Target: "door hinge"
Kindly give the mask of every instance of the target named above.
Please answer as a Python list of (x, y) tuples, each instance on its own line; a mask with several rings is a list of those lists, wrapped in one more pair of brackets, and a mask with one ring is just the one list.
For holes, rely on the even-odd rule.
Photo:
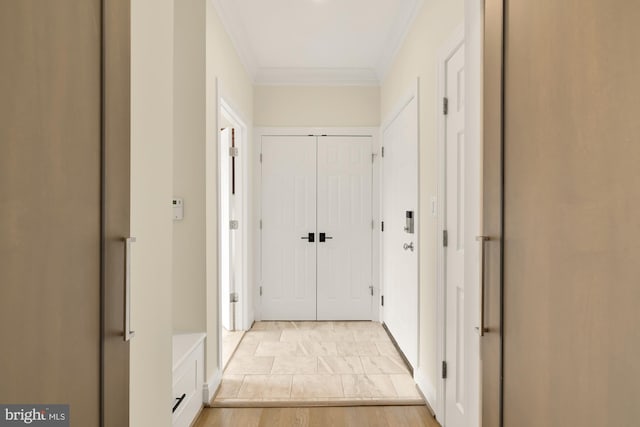
[(381, 221), (381, 232), (384, 232), (384, 221)]
[(375, 222), (372, 218), (371, 225), (371, 229), (374, 230), (375, 228)]
[(230, 230), (235, 230), (239, 229), (239, 221), (237, 220), (230, 220), (229, 222), (229, 226)]
[(384, 306), (384, 295), (381, 295), (381, 306)]
[(385, 149), (383, 145), (381, 148), (381, 156), (384, 157), (385, 155)]
[(262, 163), (263, 159), (263, 155), (264, 154), (260, 153), (259, 158), (260, 163)]
[(443, 230), (443, 245), (444, 247), (448, 247), (448, 232), (447, 230)]
[(238, 293), (236, 292), (232, 292), (234, 293), (230, 293), (230, 303), (237, 303), (239, 300)]
[(229, 156), (232, 157), (236, 157), (240, 154), (239, 153), (238, 147), (229, 147)]
[(444, 97), (443, 100), (443, 114), (446, 115), (448, 114), (449, 106), (448, 98), (446, 97)]
[(445, 379), (447, 378), (447, 363), (448, 362), (444, 361), (442, 363), (442, 378)]
[(262, 296), (263, 294), (263, 288), (261, 285), (259, 288), (259, 295)]
[(372, 165), (375, 161), (375, 155), (373, 152), (371, 155), (371, 159)]
[(370, 291), (370, 295), (373, 296), (374, 294), (374, 288), (373, 286), (369, 286)]
[(259, 228), (261, 231), (263, 227), (263, 223), (261, 219), (259, 222)]

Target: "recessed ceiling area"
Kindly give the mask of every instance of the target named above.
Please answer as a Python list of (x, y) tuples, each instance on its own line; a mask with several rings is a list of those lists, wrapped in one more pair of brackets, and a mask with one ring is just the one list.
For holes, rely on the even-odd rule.
[(390, 66), (392, 60), (423, 0), (213, 0), (221, 20), (249, 74), (256, 84), (299, 84), (378, 85)]

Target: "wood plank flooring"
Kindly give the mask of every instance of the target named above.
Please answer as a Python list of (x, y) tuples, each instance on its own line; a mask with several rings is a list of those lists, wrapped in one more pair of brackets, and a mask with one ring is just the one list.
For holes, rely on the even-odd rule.
[(357, 427), (361, 426), (382, 427), (440, 427), (439, 423), (435, 420), (425, 406), (359, 406), (354, 407), (311, 407), (289, 408), (204, 408), (193, 427), (249, 427), (253, 426), (296, 427)]

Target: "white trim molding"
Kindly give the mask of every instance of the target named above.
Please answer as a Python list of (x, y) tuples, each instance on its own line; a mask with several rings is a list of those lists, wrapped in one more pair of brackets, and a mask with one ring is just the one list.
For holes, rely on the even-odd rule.
[(211, 402), (215, 395), (221, 383), (222, 379), (222, 372), (217, 368), (213, 375), (209, 378), (207, 382), (203, 384), (203, 402), (205, 406), (210, 406)]
[(410, 5), (397, 16), (391, 32), (380, 50), (380, 60), (376, 63), (372, 64), (367, 68), (333, 68), (311, 67), (306, 68), (286, 67), (261, 67), (257, 60), (257, 56), (252, 47), (251, 41), (240, 18), (232, 12), (228, 1), (222, 0), (210, 0), (240, 60), (253, 83), (257, 85), (326, 86), (379, 86), (388, 73), (414, 22), (425, 0), (409, 0)]
[[(421, 392), (425, 399), (427, 404), (434, 413), (436, 407), (439, 402), (437, 398), (436, 387), (429, 381), (427, 377), (420, 366), (414, 371), (414, 380), (416, 383), (420, 392)], [(440, 420), (440, 416), (436, 412), (435, 417)]]

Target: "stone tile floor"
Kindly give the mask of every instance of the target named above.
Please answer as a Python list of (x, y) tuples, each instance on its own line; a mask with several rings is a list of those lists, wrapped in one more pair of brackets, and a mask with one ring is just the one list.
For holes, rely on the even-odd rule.
[(226, 367), (233, 353), (236, 349), (240, 342), (245, 331), (229, 331), (223, 327), (222, 330), (222, 354), (223, 366)]
[(227, 366), (212, 406), (230, 406), (310, 404), (317, 405), (346, 404), (351, 402), (357, 404), (422, 404), (423, 402), (409, 371), (380, 323), (374, 322), (256, 322), (251, 330), (246, 332)]

